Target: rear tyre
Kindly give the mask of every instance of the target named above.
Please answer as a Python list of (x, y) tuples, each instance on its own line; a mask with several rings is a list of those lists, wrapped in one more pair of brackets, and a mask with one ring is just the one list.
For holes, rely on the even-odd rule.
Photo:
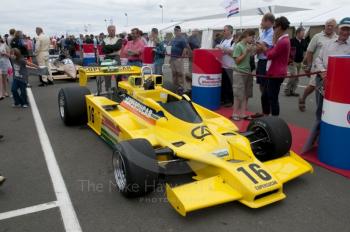
[(70, 87), (64, 88), (59, 91), (58, 98), (59, 113), (61, 118), (66, 125), (69, 126), (87, 124), (87, 110), (85, 96), (91, 94), (88, 88), (78, 86), (80, 87)]
[(117, 144), (114, 149), (112, 161), (116, 185), (119, 191), (126, 197), (140, 197), (154, 190), (157, 186), (158, 180), (159, 168), (154, 149), (148, 141), (144, 139), (132, 139), (134, 140), (123, 141)]
[(281, 157), (287, 154), (291, 148), (292, 142), (292, 136), (289, 128), (285, 121), (280, 118), (271, 116), (273, 117), (264, 117), (256, 119), (250, 122), (248, 126), (247, 130), (255, 133), (250, 139), (252, 143), (252, 149), (255, 155), (259, 160), (264, 161), (270, 160)]

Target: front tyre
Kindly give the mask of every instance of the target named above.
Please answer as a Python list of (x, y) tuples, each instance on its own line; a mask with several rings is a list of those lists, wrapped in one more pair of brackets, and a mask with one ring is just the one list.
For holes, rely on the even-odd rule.
[(265, 161), (274, 159), (279, 158), (287, 154), (290, 150), (292, 143), (292, 136), (289, 128), (286, 122), (280, 118), (272, 116), (268, 117), (264, 117), (256, 119), (250, 122), (247, 129), (249, 131), (254, 132), (254, 137), (249, 138), (251, 142), (253, 151), (255, 156), (261, 161)]
[(91, 94), (88, 88), (78, 86), (80, 87), (71, 87), (63, 88), (59, 91), (58, 98), (59, 113), (62, 120), (67, 126), (80, 125), (87, 123), (87, 116), (86, 103), (85, 96)]
[(126, 197), (140, 197), (152, 191), (157, 187), (159, 170), (158, 162), (153, 148), (147, 140), (143, 139), (132, 139), (134, 140), (123, 141), (117, 144), (114, 150), (112, 161), (115, 179), (118, 190)]

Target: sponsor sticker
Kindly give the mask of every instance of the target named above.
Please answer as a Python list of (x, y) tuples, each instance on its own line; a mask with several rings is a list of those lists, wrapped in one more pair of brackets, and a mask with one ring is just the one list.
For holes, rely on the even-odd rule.
[(215, 87), (220, 87), (221, 85), (221, 74), (193, 74), (192, 83), (193, 86), (200, 87), (210, 88)]
[(221, 78), (213, 77), (209, 75), (201, 75), (203, 76), (199, 76), (198, 81), (198, 85), (204, 87), (217, 87), (221, 85)]

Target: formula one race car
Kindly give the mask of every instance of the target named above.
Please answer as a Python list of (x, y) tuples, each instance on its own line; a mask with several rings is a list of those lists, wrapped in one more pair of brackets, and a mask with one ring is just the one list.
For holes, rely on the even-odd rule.
[(53, 79), (57, 80), (66, 79), (76, 80), (78, 78), (77, 71), (80, 66), (73, 63), (72, 59), (69, 58), (63, 54), (59, 55), (50, 55), (49, 60), (49, 64)]
[[(126, 66), (103, 71), (99, 68), (81, 69), (80, 82), (83, 86), (60, 89), (58, 99), (60, 116), (66, 125), (86, 124), (114, 149), (113, 158), (114, 176), (118, 190), (127, 197), (135, 197), (142, 196), (155, 189), (159, 176), (164, 176), (172, 169), (171, 174), (181, 174), (183, 171), (175, 172), (176, 168), (185, 165), (190, 168), (193, 175), (192, 182), (173, 187), (166, 183), (167, 199), (177, 212), (184, 216), (188, 212), (232, 201), (238, 201), (251, 208), (258, 208), (284, 199), (283, 184), (301, 175), (314, 171), (310, 165), (291, 150), (291, 133), (286, 123), (278, 117), (265, 117), (251, 121), (246, 132), (240, 133), (235, 125), (228, 119), (195, 103), (186, 95), (180, 96), (162, 87), (164, 77), (157, 75), (145, 75), (139, 68)], [(93, 94), (85, 87), (88, 76), (108, 75), (131, 74), (128, 79), (120, 82), (112, 94)]]

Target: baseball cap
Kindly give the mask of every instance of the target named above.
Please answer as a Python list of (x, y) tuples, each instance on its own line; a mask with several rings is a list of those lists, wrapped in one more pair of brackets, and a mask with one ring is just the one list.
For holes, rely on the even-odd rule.
[(340, 28), (345, 27), (350, 27), (350, 17), (345, 17), (347, 18), (343, 18), (340, 22), (338, 27)]
[(175, 26), (174, 30), (181, 30), (181, 27), (179, 26)]

